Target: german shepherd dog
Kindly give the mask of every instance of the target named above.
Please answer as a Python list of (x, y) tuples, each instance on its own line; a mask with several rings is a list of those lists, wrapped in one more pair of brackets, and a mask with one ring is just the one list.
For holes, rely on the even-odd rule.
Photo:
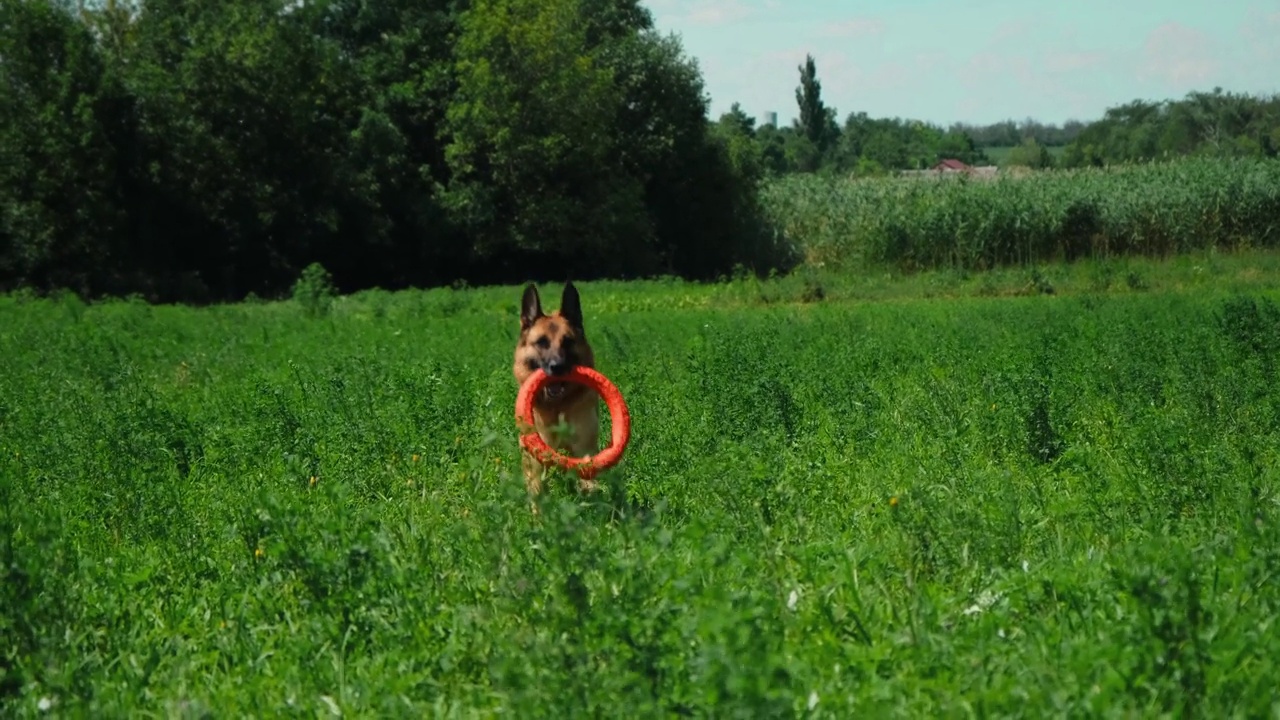
[[(530, 283), (523, 292), (520, 317), (520, 334), (514, 357), (514, 375), (519, 387), (539, 368), (553, 378), (562, 376), (574, 367), (594, 368), (594, 353), (586, 338), (578, 290), (569, 282), (564, 286), (559, 311), (550, 315), (544, 314), (537, 288)], [(590, 457), (598, 452), (600, 395), (593, 389), (579, 383), (553, 381), (544, 385), (533, 400), (534, 429), (551, 448), (575, 457)], [(522, 467), (529, 494), (540, 494), (547, 467), (522, 447)], [(579, 489), (585, 491), (596, 490), (596, 481), (579, 479)]]

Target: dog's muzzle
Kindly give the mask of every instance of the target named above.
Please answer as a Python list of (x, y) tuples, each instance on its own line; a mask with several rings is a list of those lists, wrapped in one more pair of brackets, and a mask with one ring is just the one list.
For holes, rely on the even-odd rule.
[[(569, 371), (569, 364), (561, 360), (552, 360), (543, 365), (543, 370), (548, 376), (555, 377), (562, 376)], [(545, 398), (553, 400), (559, 398), (564, 395), (567, 389), (566, 383), (562, 382), (549, 382), (544, 386), (543, 391)]]

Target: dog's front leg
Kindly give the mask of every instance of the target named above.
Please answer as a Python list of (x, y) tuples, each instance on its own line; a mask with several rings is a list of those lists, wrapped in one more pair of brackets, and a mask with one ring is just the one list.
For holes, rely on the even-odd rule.
[(541, 493), (543, 485), (543, 478), (546, 468), (531, 454), (527, 450), (522, 450), (522, 468), (525, 479), (527, 491), (530, 497), (531, 507), (534, 514), (538, 514), (537, 497)]

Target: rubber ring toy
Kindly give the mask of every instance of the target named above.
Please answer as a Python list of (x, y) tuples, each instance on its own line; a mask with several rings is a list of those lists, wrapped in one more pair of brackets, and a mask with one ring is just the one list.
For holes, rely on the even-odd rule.
[[(594, 389), (605, 403), (611, 417), (611, 444), (589, 459), (569, 457), (551, 448), (535, 430), (520, 437), (520, 445), (544, 463), (553, 463), (564, 469), (573, 470), (583, 479), (591, 479), (601, 471), (612, 467), (619, 462), (630, 439), (630, 419), (629, 410), (621, 393), (605, 376), (592, 368), (574, 367), (565, 374), (554, 378), (556, 382), (567, 381), (585, 385)], [(517, 421), (523, 427), (534, 428), (533, 409), (533, 397), (552, 378), (539, 368), (532, 373), (521, 387), (516, 398), (515, 413)]]

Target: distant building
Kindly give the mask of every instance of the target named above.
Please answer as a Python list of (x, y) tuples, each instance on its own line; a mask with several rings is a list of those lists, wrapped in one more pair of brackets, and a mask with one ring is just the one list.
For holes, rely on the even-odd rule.
[(764, 114), (763, 125), (768, 125), (777, 128), (777, 113), (773, 111), (766, 111)]
[(898, 176), (925, 179), (936, 179), (944, 177), (963, 177), (975, 179), (993, 179), (997, 177), (998, 167), (993, 165), (972, 166), (954, 158), (947, 158), (926, 169), (914, 170), (902, 170), (897, 172)]
[(931, 169), (938, 172), (971, 172), (973, 168), (960, 160), (948, 158), (941, 161), (934, 165)]

